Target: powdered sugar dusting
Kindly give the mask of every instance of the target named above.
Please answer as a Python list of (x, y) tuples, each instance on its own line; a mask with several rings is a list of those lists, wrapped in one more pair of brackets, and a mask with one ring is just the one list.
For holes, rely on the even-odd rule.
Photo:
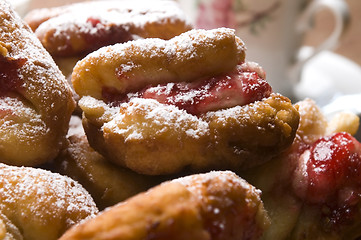
[[(172, 181), (177, 182), (185, 186), (195, 197), (201, 206), (201, 214), (204, 219), (204, 223), (212, 238), (216, 238), (220, 236), (220, 239), (229, 239), (230, 236), (238, 235), (239, 236), (255, 236), (262, 233), (262, 225), (266, 219), (266, 214), (262, 206), (260, 195), (261, 192), (231, 171), (213, 171), (208, 173), (192, 175)], [(242, 234), (234, 233), (237, 231), (234, 227), (239, 225), (247, 226), (238, 230), (246, 232)]]
[(66, 103), (69, 101), (70, 89), (65, 79), (51, 57), (42, 46), (40, 42), (37, 38), (31, 31), (28, 26), (24, 24), (20, 17), (14, 13), (9, 4), (5, 1), (0, 2), (1, 10), (0, 14), (3, 21), (0, 35), (1, 43), (7, 48), (9, 57), (16, 59), (25, 59), (27, 60), (23, 67), (19, 69), (19, 75), (23, 82), (21, 94), (38, 108), (39, 112), (43, 112), (50, 114), (53, 110), (55, 106), (49, 105), (49, 102), (52, 103), (65, 101)]
[(196, 115), (210, 111), (229, 108), (239, 105), (245, 105), (262, 99), (270, 96), (272, 90), (269, 84), (264, 79), (260, 78), (258, 72), (262, 71), (264, 71), (259, 66), (255, 72), (252, 67), (247, 64), (242, 64), (237, 66), (236, 70), (229, 73), (203, 79), (189, 83), (184, 82), (178, 83), (170, 83), (153, 87), (149, 87), (142, 90), (139, 96), (145, 98), (150, 98), (155, 99), (161, 103), (174, 105), (185, 110), (189, 113)]
[[(72, 56), (91, 52), (101, 47), (129, 41), (140, 38), (159, 37), (159, 38), (168, 39), (185, 31), (191, 29), (191, 25), (186, 19), (185, 15), (175, 1), (93, 1), (74, 4), (49, 9), (49, 14), (43, 14), (42, 10), (38, 13), (45, 15), (43, 19), (37, 19), (35, 15), (37, 10), (30, 14), (26, 21), (33, 25), (35, 33), (52, 55), (67, 56)], [(40, 24), (36, 29), (36, 24)]]
[[(159, 132), (170, 131), (174, 133), (179, 132), (185, 132), (188, 137), (196, 139), (209, 133), (209, 131), (207, 123), (192, 115), (187, 113), (184, 111), (179, 109), (174, 106), (161, 104), (155, 100), (149, 99), (134, 98), (128, 103), (124, 103), (121, 107), (125, 111), (123, 114), (119, 114), (111, 121), (104, 124), (103, 128), (109, 129), (113, 132), (126, 135), (128, 140), (132, 139), (151, 138), (153, 137), (145, 135), (147, 131), (141, 131), (144, 129), (152, 129)], [(132, 114), (140, 121), (138, 121), (128, 125), (128, 118), (124, 118), (129, 115), (132, 116)], [(128, 126), (125, 128), (120, 126)]]
[[(189, 190), (195, 194), (201, 195), (203, 193), (199, 192), (202, 185), (207, 185), (212, 182), (212, 183), (222, 185), (228, 186), (227, 190), (228, 189), (235, 188), (235, 185), (241, 186), (242, 189), (251, 190), (255, 190), (253, 186), (249, 184), (243, 179), (234, 173), (230, 171), (210, 171), (210, 172), (203, 174), (192, 175), (176, 179), (171, 181), (182, 183), (182, 185), (186, 186)], [(261, 193), (257, 189), (256, 192)]]
[[(180, 36), (170, 39), (169, 44), (165, 44), (162, 48), (166, 52), (168, 56), (175, 56), (174, 59), (180, 60), (184, 58), (191, 59), (197, 57), (200, 49), (205, 48), (213, 49), (217, 47), (216, 43), (228, 38), (231, 36), (235, 37), (235, 32), (233, 29), (225, 28), (217, 28), (219, 29), (207, 30), (194, 29), (180, 35)], [(238, 52), (237, 55), (245, 51), (244, 45), (236, 44), (236, 41), (233, 45), (239, 47), (237, 48)]]
[[(161, 23), (166, 21), (175, 22), (181, 20), (187, 22), (186, 16), (180, 9), (177, 3), (172, 1), (95, 1), (93, 2), (79, 3), (66, 7), (61, 7), (57, 9), (53, 9), (54, 17), (40, 25), (37, 31), (44, 31), (44, 29), (55, 28), (58, 33), (66, 31), (64, 30), (71, 25), (80, 26), (87, 21), (89, 17), (101, 19), (103, 24), (111, 23), (124, 26), (127, 28), (131, 27), (142, 28), (148, 23)], [(90, 24), (82, 27), (81, 31), (88, 32), (93, 28)]]
[(17, 98), (5, 97), (0, 97), (0, 123), (1, 125), (0, 134), (2, 137), (0, 141), (0, 150), (3, 146), (7, 146), (7, 143), (13, 141), (13, 138), (16, 138), (16, 141), (23, 141), (24, 143), (28, 142), (31, 143), (34, 138), (39, 135), (45, 135), (49, 130), (45, 124), (41, 119), (41, 115), (40, 115), (33, 109), (26, 105), (21, 101)]
[[(73, 71), (72, 80), (75, 90), (80, 96), (89, 95), (100, 99), (102, 95), (102, 88), (113, 89), (117, 92), (126, 94), (133, 91), (137, 91), (149, 85), (153, 86), (171, 82), (192, 82), (207, 77), (219, 75), (234, 70), (237, 65), (244, 61), (244, 52), (236, 50), (239, 48), (238, 43), (235, 39), (234, 30), (225, 28), (210, 30), (194, 29), (168, 40), (152, 38), (136, 40), (101, 48), (93, 52), (77, 63)], [(116, 74), (112, 74), (113, 68)]]
[[(2, 27), (3, 31), (0, 31), (1, 40), (5, 45), (8, 50), (9, 56), (15, 59), (21, 59), (19, 58), (28, 59), (23, 69), (20, 69), (20, 73), (21, 77), (29, 77), (30, 72), (35, 71), (43, 71), (39, 72), (39, 76), (32, 76), (38, 78), (39, 77), (42, 84), (49, 87), (50, 91), (50, 83), (53, 88), (55, 84), (48, 80), (47, 76), (52, 76), (51, 79), (60, 79), (65, 81), (65, 78), (57, 68), (54, 62), (52, 62), (50, 55), (43, 49), (41, 44), (34, 34), (31, 31), (27, 25), (26, 26), (18, 15), (11, 15), (13, 11), (6, 1), (2, 1), (1, 6), (2, 10), (0, 14), (3, 20)], [(44, 75), (44, 79), (40, 77)], [(55, 88), (60, 90), (62, 88)], [(56, 85), (58, 80), (56, 80)], [(32, 79), (28, 81), (34, 80)]]
[[(10, 118), (14, 119), (17, 117), (11, 116), (2, 123), (9, 129), (12, 128), (9, 134), (13, 136), (12, 143), (16, 143), (21, 141), (29, 136), (29, 144), (21, 144), (25, 149), (18, 147), (17, 152), (12, 151), (12, 148), (7, 149), (2, 145), (5, 150), (1, 152), (2, 157), (8, 159), (4, 154), (12, 155), (14, 161), (25, 161), (19, 164), (31, 164), (43, 162), (54, 156), (58, 151), (62, 144), (68, 125), (69, 118), (74, 106), (74, 102), (71, 95), (70, 87), (62, 74), (47, 51), (43, 47), (40, 42), (30, 29), (14, 11), (11, 6), (7, 1), (0, 1), (0, 19), (2, 20), (0, 31), (0, 45), (2, 49), (2, 53), (6, 58), (27, 60), (17, 70), (21, 85), (8, 91), (3, 97), (9, 96), (23, 102), (25, 107), (17, 112), (12, 112), (19, 115), (13, 126), (6, 126), (11, 123)], [(36, 144), (38, 148), (30, 148), (30, 144)], [(26, 126), (21, 130), (17, 131), (19, 125)], [(29, 151), (30, 155), (22, 154), (22, 151)], [(43, 143), (45, 138), (47, 139), (46, 144)], [(9, 102), (0, 105), (9, 105)], [(37, 152), (39, 148), (43, 150)], [(21, 119), (22, 115), (26, 118)], [(29, 117), (30, 114), (34, 119)]]
[(96, 121), (104, 122), (108, 122), (112, 120), (119, 112), (119, 107), (112, 107), (108, 106), (105, 102), (96, 99), (90, 96), (85, 96), (80, 99), (80, 100), (78, 104), (82, 109), (86, 115), (87, 118), (95, 118), (98, 120)]
[[(10, 218), (10, 220), (17, 224), (19, 229), (22, 229), (24, 236), (29, 236), (39, 231), (48, 232), (50, 228), (58, 234), (59, 229), (67, 228), (83, 219), (94, 217), (98, 212), (94, 202), (90, 196), (82, 186), (69, 178), (45, 170), (26, 167), (16, 167), (0, 164), (0, 211)], [(32, 224), (41, 228), (39, 229), (31, 229)], [(34, 233), (27, 232), (29, 229), (34, 231)]]

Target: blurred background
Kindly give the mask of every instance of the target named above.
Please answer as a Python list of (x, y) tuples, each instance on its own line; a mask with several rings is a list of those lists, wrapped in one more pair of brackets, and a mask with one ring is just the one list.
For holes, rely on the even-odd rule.
[[(344, 36), (341, 40), (339, 46), (334, 50), (336, 53), (346, 57), (355, 62), (359, 65), (361, 65), (361, 13), (360, 15), (361, 7), (361, 0), (346, 0), (347, 4), (348, 3), (351, 16), (351, 23), (348, 30)], [(329, 17), (330, 13), (326, 11), (320, 11), (317, 15), (315, 21), (315, 28), (308, 33), (305, 40), (308, 45), (314, 45), (318, 43), (323, 39), (331, 32), (333, 23), (330, 19), (332, 20), (332, 17)]]

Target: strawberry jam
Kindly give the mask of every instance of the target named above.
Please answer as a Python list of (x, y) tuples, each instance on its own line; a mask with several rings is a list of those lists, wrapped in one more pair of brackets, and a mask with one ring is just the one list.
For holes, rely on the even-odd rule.
[(126, 42), (133, 39), (132, 35), (123, 27), (113, 24), (109, 24), (103, 23), (100, 19), (94, 18), (88, 18), (87, 21), (93, 27), (82, 35), (84, 39), (89, 47), (89, 51), (97, 49), (103, 46), (112, 45), (117, 43), (121, 43)]
[(184, 110), (191, 114), (196, 115), (207, 112), (241, 105), (245, 105), (270, 96), (272, 92), (270, 85), (255, 72), (246, 72), (238, 68), (232, 73), (188, 83), (186, 82), (162, 84), (155, 86), (146, 87), (138, 92), (129, 94), (127, 96), (120, 94), (117, 95), (115, 90), (108, 88), (103, 88), (103, 97), (105, 101), (119, 104), (119, 103), (128, 101), (130, 96), (150, 99), (154, 99), (161, 103), (172, 105)]
[(317, 204), (321, 205), (320, 209), (328, 209), (324, 214), (331, 224), (340, 224), (340, 221), (346, 221), (352, 219), (354, 214), (358, 214), (357, 205), (361, 199), (361, 144), (349, 134), (344, 132), (334, 134), (328, 137), (324, 137), (319, 139), (302, 154), (300, 158), (301, 160), (297, 170), (295, 179), (297, 182), (292, 183), (296, 187), (295, 192), (299, 197), (310, 204)]
[(80, 33), (77, 34), (77, 38), (79, 38), (83, 41), (80, 41), (81, 44), (79, 48), (79, 39), (75, 45), (71, 40), (71, 38), (66, 38), (67, 40), (61, 48), (58, 48), (56, 54), (59, 56), (69, 56), (77, 54), (87, 54), (104, 46), (112, 45), (118, 43), (123, 43), (134, 39), (132, 35), (124, 27), (118, 26), (114, 24), (110, 24), (104, 23), (101, 19), (89, 17), (86, 21), (88, 24), (87, 28), (83, 28)]
[(9, 92), (12, 91), (16, 90), (22, 84), (22, 80), (18, 72), (19, 68), (20, 68), (26, 63), (26, 59), (21, 58), (19, 59), (15, 59), (8, 57), (4, 56), (0, 54), (0, 96), (3, 96)]

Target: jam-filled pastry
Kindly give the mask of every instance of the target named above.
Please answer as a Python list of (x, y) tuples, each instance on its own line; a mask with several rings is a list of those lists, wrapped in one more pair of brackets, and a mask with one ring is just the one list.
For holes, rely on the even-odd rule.
[(89, 194), (80, 184), (69, 178), (49, 171), (30, 167), (19, 167), (0, 164), (0, 235), (13, 236), (9, 239), (44, 240), (57, 240), (67, 229), (81, 221), (94, 217), (99, 212), (93, 200)]
[[(166, 1), (162, 0), (150, 1), (146, 0), (142, 1), (124, 0), (120, 1), (89, 1), (61, 6), (60, 7), (36, 9), (28, 13), (25, 19), (29, 24), (43, 45), (50, 53), (64, 75), (69, 78), (77, 61), (83, 58), (87, 54), (101, 47), (118, 43), (122, 43), (131, 40), (142, 38), (156, 38), (169, 39), (191, 29), (191, 25), (187, 20), (184, 13), (175, 1)], [(81, 110), (77, 107), (75, 113), (80, 115)], [(78, 100), (77, 94), (74, 94), (76, 100)]]
[(188, 167), (193, 170), (216, 169), (238, 169), (247, 168), (261, 163), (280, 153), (292, 143), (298, 125), (299, 115), (289, 99), (273, 92), (268, 83), (264, 80), (265, 74), (262, 68), (255, 63), (245, 62), (245, 47), (240, 38), (236, 37), (233, 29), (221, 28), (212, 30), (192, 30), (168, 40), (154, 39), (144, 39), (102, 48), (90, 54), (75, 66), (72, 76), (74, 90), (82, 97), (79, 104), (83, 111), (83, 124), (91, 146), (111, 161), (140, 173), (153, 175), (174, 173)]
[(262, 166), (251, 170), (247, 173), (240, 174), (262, 191), (262, 199), (271, 219), (271, 226), (265, 233), (263, 239), (354, 239), (361, 236), (361, 144), (351, 135), (356, 132), (355, 125), (358, 126), (359, 120), (355, 114), (343, 113), (328, 122), (313, 100), (307, 99), (296, 104), (300, 113), (300, 125), (294, 143), (286, 153), (274, 160), (268, 162)]
[(86, 239), (90, 240), (121, 239), (126, 240), (151, 239), (155, 240), (166, 239), (182, 240), (187, 239), (195, 239), (204, 240), (208, 239), (219, 240), (225, 239), (229, 240), (258, 239), (269, 224), (267, 214), (264, 210), (259, 191), (232, 172), (226, 171), (217, 171), (209, 173), (193, 175), (166, 182), (153, 188), (146, 192), (135, 196), (126, 201), (109, 208), (102, 212), (98, 216), (72, 228), (63, 235), (59, 240), (69, 240)]
[(0, 161), (13, 165), (37, 165), (52, 159), (57, 155), (65, 140), (70, 116), (75, 106), (69, 85), (64, 77), (50, 56), (30, 29), (13, 10), (7, 1), (0, 1), (0, 8), (0, 121)]
[(192, 27), (176, 2), (159, 0), (155, 1), (128, 1), (99, 1), (76, 3), (58, 7), (42, 9), (36, 9), (29, 13), (25, 18), (46, 49), (55, 57), (75, 56), (93, 51), (103, 46), (110, 45), (140, 38), (146, 38), (155, 37), (165, 39), (171, 38), (191, 29)]
[(130, 197), (146, 190), (162, 182), (164, 179), (157, 176), (154, 177), (138, 174), (128, 169), (120, 167), (107, 160), (101, 155), (90, 147), (82, 127), (80, 118), (73, 115), (68, 135), (68, 146), (64, 149), (51, 166), (52, 170), (68, 176), (77, 181), (91, 194), (99, 209), (103, 209), (125, 200)]

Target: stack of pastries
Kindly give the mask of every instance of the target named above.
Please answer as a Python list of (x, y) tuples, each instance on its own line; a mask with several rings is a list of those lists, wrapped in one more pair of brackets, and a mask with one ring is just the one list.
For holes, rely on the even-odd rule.
[(124, 0), (79, 3), (55, 8), (33, 10), (22, 21), (7, 1), (0, 1), (0, 137), (0, 239), (46, 240), (109, 239), (215, 239), (219, 240), (258, 239), (355, 239), (361, 235), (361, 190), (361, 143), (351, 136), (358, 130), (358, 116), (344, 113), (328, 121), (311, 98), (293, 104), (287, 97), (274, 92), (267, 82), (264, 70), (256, 63), (246, 61), (246, 46), (232, 29), (224, 28), (209, 30), (193, 29), (176, 3), (162, 0), (141, 3)]

